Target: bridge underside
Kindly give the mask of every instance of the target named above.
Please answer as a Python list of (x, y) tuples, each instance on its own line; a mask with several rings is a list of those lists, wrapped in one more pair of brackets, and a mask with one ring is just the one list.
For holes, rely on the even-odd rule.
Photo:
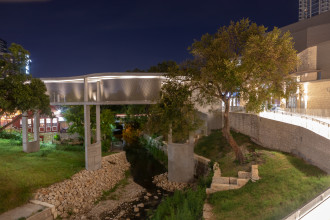
[[(85, 147), (85, 166), (87, 170), (96, 170), (101, 168), (101, 141), (100, 118), (100, 105), (119, 105), (142, 104), (154, 104), (159, 97), (162, 81), (164, 80), (163, 73), (99, 73), (73, 77), (43, 78), (41, 79), (45, 84), (47, 88), (47, 93), (50, 97), (51, 105), (84, 105)], [(91, 144), (90, 111), (90, 105), (96, 105), (96, 142)], [(40, 149), (39, 144), (39, 137), (38, 132), (39, 128), (35, 128), (35, 142), (23, 142), (23, 150), (30, 153), (33, 147), (34, 151)], [(23, 135), (27, 136), (27, 123), (23, 123), (28, 119), (24, 118), (22, 127)], [(34, 147), (35, 143), (37, 143), (38, 147)]]

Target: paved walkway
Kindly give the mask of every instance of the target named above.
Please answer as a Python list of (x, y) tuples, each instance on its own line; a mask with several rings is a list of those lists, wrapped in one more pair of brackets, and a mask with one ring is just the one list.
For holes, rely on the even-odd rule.
[(40, 205), (29, 203), (24, 205), (8, 211), (0, 215), (0, 220), (16, 220), (23, 217), (26, 218), (30, 216), (35, 213), (39, 212), (41, 210), (45, 209), (45, 207)]

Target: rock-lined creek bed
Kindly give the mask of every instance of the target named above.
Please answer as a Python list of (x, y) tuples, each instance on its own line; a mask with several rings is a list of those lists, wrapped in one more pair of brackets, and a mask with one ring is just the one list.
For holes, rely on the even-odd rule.
[(95, 171), (91, 171), (83, 170), (74, 175), (69, 179), (65, 180), (62, 182), (56, 183), (46, 188), (39, 189), (34, 196), (34, 199), (55, 205), (58, 215), (64, 218), (80, 213), (84, 213), (91, 209), (96, 201), (101, 197), (103, 192), (112, 188), (122, 179), (125, 177), (125, 171), (129, 169), (130, 165), (126, 159), (126, 155), (124, 151), (119, 153), (110, 155), (102, 158), (102, 168)]
[[(35, 194), (34, 199), (55, 205), (57, 213), (62, 219), (144, 219), (148, 218), (164, 198), (172, 194), (172, 192), (168, 192), (164, 184), (160, 186), (166, 189), (159, 188), (152, 182), (154, 177), (166, 171), (164, 167), (143, 149), (138, 148), (136, 149), (126, 149), (126, 152), (122, 152), (110, 155), (102, 158), (102, 168), (96, 171), (90, 171), (84, 170), (72, 176), (71, 178), (59, 183), (54, 184), (46, 188), (39, 189)], [(108, 191), (107, 196), (103, 193)], [(131, 174), (127, 175), (128, 170)], [(115, 187), (116, 190), (110, 190)]]

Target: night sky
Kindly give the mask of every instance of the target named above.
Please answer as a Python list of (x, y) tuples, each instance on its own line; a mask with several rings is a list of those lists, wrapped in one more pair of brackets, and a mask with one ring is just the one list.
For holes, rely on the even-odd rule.
[(262, 24), (272, 29), (273, 26), (281, 27), (298, 21), (298, 0), (175, 0), (142, 0), (138, 1), (114, 0), (0, 0), (0, 37), (10, 43), (14, 42), (20, 44), (31, 53), (32, 63), (31, 70), (33, 77), (51, 77), (80, 75), (101, 72), (122, 72), (136, 68), (145, 69), (165, 60), (172, 60), (180, 62), (190, 57), (186, 48), (192, 44), (194, 39), (199, 39), (204, 33), (214, 33), (220, 26), (228, 25), (231, 20), (237, 21), (242, 18), (249, 18), (258, 24)]

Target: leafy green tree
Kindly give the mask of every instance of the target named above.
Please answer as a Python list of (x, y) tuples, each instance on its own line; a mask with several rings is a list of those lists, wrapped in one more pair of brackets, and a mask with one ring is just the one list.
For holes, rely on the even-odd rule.
[[(82, 138), (84, 138), (84, 107), (80, 105), (76, 105), (78, 106), (74, 106), (64, 107), (63, 111), (63, 115), (69, 124), (68, 132), (72, 134), (76, 133)], [(103, 109), (101, 108), (100, 120), (101, 124), (100, 123), (101, 129), (101, 135), (102, 141), (104, 146), (103, 149), (107, 148), (108, 149), (105, 145), (110, 146), (112, 137), (112, 129), (111, 124), (112, 126), (115, 122), (115, 114), (109, 109)], [(95, 106), (91, 106), (90, 112), (91, 114), (90, 118), (91, 128), (93, 132), (94, 137), (95, 136), (96, 122), (96, 110)]]
[(201, 125), (201, 121), (198, 116), (195, 107), (194, 103), (192, 99), (192, 92), (190, 89), (188, 84), (182, 84), (181, 81), (168, 79), (162, 87), (161, 92), (161, 97), (157, 104), (151, 107), (151, 111), (149, 115), (148, 122), (146, 129), (151, 133), (157, 133), (166, 136), (171, 128), (173, 132), (173, 140), (176, 142), (185, 142), (189, 134), (189, 131), (192, 131), (196, 129)]
[(147, 72), (162, 73), (166, 73), (172, 70), (172, 69), (176, 69), (178, 66), (176, 62), (171, 60), (167, 61), (164, 61), (154, 66), (151, 66), (147, 71)]
[(215, 34), (204, 34), (199, 41), (195, 41), (189, 49), (190, 53), (194, 56), (193, 60), (188, 61), (181, 65), (178, 71), (173, 71), (167, 75), (170, 79), (184, 81), (186, 86), (191, 92), (194, 91), (194, 97), (201, 105), (223, 102), (225, 107), (224, 116), (224, 123), (223, 134), (234, 151), (238, 161), (243, 162), (245, 157), (230, 133), (229, 111), (230, 107), (230, 100), (233, 98), (242, 98), (246, 103), (246, 111), (261, 112), (263, 104), (272, 98), (287, 97), (291, 93), (296, 91), (297, 85), (294, 80), (288, 75), (297, 68), (297, 58), (296, 51), (293, 46), (293, 40), (289, 32), (283, 33), (276, 27), (271, 31), (267, 32), (267, 28), (251, 22), (247, 19), (243, 19), (238, 22), (231, 22), (230, 25), (219, 28)]
[[(64, 117), (69, 125), (67, 132), (73, 134), (77, 133), (81, 138), (84, 138), (84, 107), (80, 105), (77, 105), (73, 106), (65, 106), (62, 111)], [(91, 116), (90, 118), (91, 128), (95, 128), (96, 121), (95, 114), (95, 107), (91, 106)]]
[(168, 61), (164, 61), (159, 63), (156, 65), (152, 66), (148, 69), (147, 70), (143, 70), (138, 68), (136, 68), (132, 70), (127, 70), (127, 72), (139, 72), (162, 73), (166, 73), (170, 71), (171, 69), (175, 69), (179, 66), (178, 65), (175, 61), (169, 60)]
[[(49, 101), (49, 96), (45, 94), (47, 90), (45, 84), (39, 79), (33, 78), (29, 75), (24, 74), (19, 71), (25, 66), (28, 61), (29, 52), (19, 45), (13, 43), (9, 48), (9, 54), (3, 54), (0, 58), (0, 117), (5, 114), (11, 114), (18, 111), (24, 112), (27, 111), (41, 111), (41, 113), (50, 114)], [(20, 117), (15, 118), (17, 119), (0, 128), (0, 132), (20, 118)]]

